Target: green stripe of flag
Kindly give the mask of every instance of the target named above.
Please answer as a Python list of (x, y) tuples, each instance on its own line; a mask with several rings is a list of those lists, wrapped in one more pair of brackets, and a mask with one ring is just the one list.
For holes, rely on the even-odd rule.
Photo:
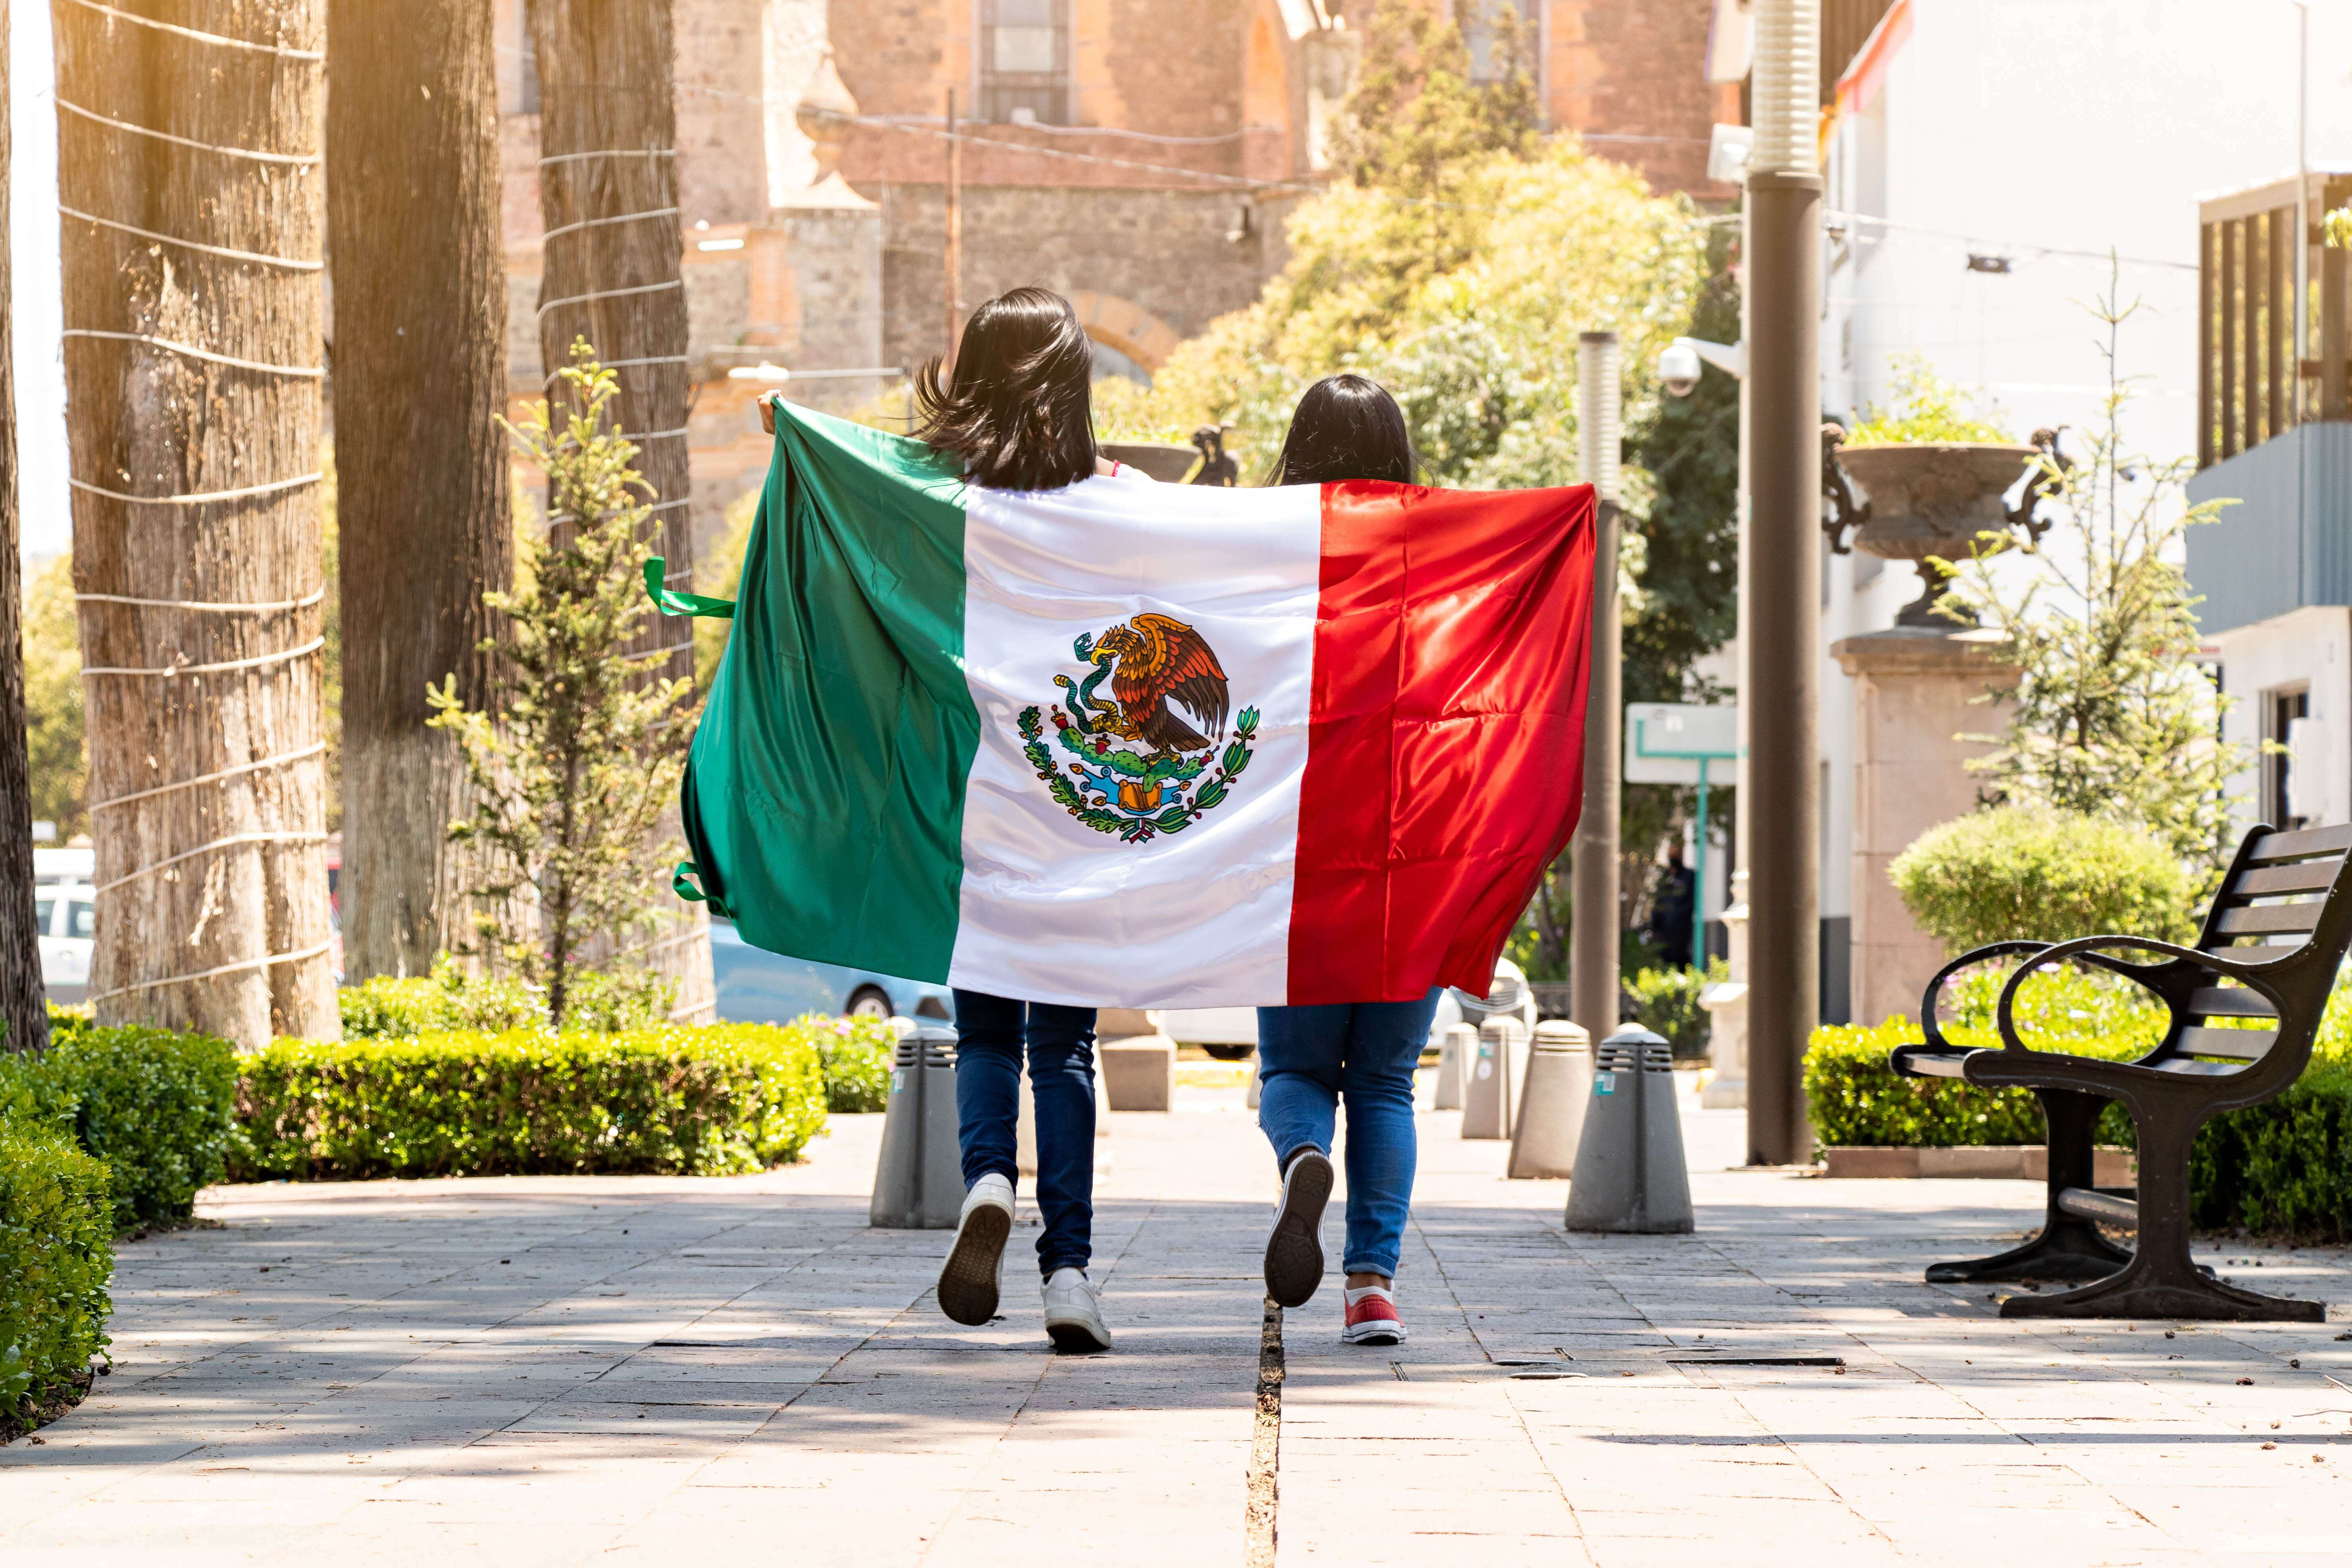
[(745, 941), (764, 948), (935, 982), (946, 979), (958, 924), (963, 801), (980, 725), (963, 675), (964, 521), (960, 478), (922, 443), (786, 405), (778, 412), (776, 449), (744, 563), (734, 627), (695, 741), (685, 795), (686, 829), (708, 890), (733, 916)]

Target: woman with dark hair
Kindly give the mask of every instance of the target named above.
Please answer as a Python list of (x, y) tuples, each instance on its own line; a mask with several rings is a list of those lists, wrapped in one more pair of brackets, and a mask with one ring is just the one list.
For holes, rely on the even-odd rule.
[[(1088, 1277), (1096, 1106), (1094, 1054), (1096, 1009), (1008, 998), (956, 989), (958, 1130), (967, 1197), (936, 1290), (941, 1310), (959, 1324), (985, 1325), (997, 1312), (1002, 1253), (1013, 1225), (1021, 1069), (1025, 1057), (1034, 1094), (1045, 1327), (1057, 1349), (1099, 1352), (1111, 1342)], [(1024, 286), (982, 303), (965, 324), (951, 372), (935, 358), (915, 377), (916, 437), (958, 460), (968, 483), (995, 489), (1054, 490), (1097, 476), (1149, 482), (1149, 475), (1097, 457), (1091, 416), (1092, 349), (1071, 304), (1048, 289)], [(773, 405), (762, 399), (762, 426), (773, 431)]]
[[(1318, 1289), (1326, 1267), (1318, 1227), (1336, 1177), (1330, 1155), (1339, 1103), (1346, 1101), (1348, 1190), (1343, 1342), (1391, 1346), (1406, 1338), (1392, 1297), (1416, 1162), (1413, 1074), (1432, 1026), (1439, 989), (1415, 1001), (1260, 1007), (1259, 1016), (1260, 1124), (1275, 1152), (1283, 1188), (1263, 1260), (1267, 1295), (1286, 1308), (1303, 1305)], [(1321, 379), (1304, 393), (1268, 479), (1275, 485), (1370, 479), (1412, 483), (1415, 463), (1403, 415), (1389, 393), (1366, 376), (1347, 373)]]

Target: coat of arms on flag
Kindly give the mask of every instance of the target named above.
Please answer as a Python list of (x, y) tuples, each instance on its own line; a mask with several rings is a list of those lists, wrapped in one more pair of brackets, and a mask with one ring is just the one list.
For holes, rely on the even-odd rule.
[(1258, 489), (1192, 487), (1099, 477), (1044, 493), (981, 489), (923, 443), (786, 405), (742, 574), (734, 628), (695, 741), (681, 806), (692, 860), (680, 887), (733, 918), (743, 941), (781, 952), (1037, 1001), (1143, 1007), (1413, 999), (1439, 982), (1486, 990), (1498, 949), (1573, 827), (1580, 788), (1593, 544), (1590, 488), (1473, 494), (1380, 481)]
[[(1023, 708), (1017, 723), (1025, 755), (1055, 800), (1080, 824), (1129, 843), (1146, 843), (1158, 834), (1179, 832), (1223, 802), (1249, 761), (1259, 714), (1248, 707), (1234, 720), (1233, 738), (1219, 750), (1229, 706), (1229, 682), (1215, 655), (1195, 628), (1164, 615), (1140, 614), (1097, 637), (1083, 633), (1073, 645), (1074, 655), (1091, 670), (1081, 682), (1064, 673), (1054, 677), (1067, 700), (1050, 707), (1051, 739), (1037, 707)], [(1108, 676), (1111, 697), (1097, 693)]]

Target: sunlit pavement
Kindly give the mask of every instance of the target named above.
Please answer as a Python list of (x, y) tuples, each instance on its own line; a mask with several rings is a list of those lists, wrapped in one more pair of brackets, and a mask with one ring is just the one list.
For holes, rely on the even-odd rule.
[[(2352, 1342), (2346, 1324), (2225, 1326), (2000, 1322), (1985, 1290), (1923, 1285), (1926, 1263), (2005, 1246), (2030, 1224), (2040, 1189), (2000, 1181), (1843, 1182), (1726, 1169), (1742, 1148), (1739, 1112), (1685, 1112), (1698, 1234), (1645, 1238), (1566, 1235), (1563, 1183), (1502, 1181), (1505, 1144), (1460, 1141), (1453, 1114), (1425, 1115), (1419, 1201), (1399, 1286), (1412, 1342), (1388, 1350), (1341, 1346), (1338, 1279), (1285, 1324), (1278, 1416), (1261, 1416), (1261, 1243), (1273, 1169), (1237, 1088), (1183, 1088), (1176, 1114), (1114, 1116), (1095, 1243), (1117, 1349), (1088, 1359), (1049, 1354), (1019, 1228), (1002, 1321), (974, 1331), (943, 1320), (929, 1295), (944, 1234), (869, 1230), (865, 1222), (879, 1119), (845, 1117), (802, 1166), (742, 1180), (527, 1179), (216, 1188), (201, 1207), (226, 1226), (125, 1246), (116, 1282), (115, 1373), (67, 1420), (0, 1450), (0, 1564), (551, 1564), (1241, 1563), (1428, 1564), (2032, 1563), (2120, 1564), (2352, 1562)], [(2341, 1251), (2232, 1247), (2204, 1259), (2261, 1288), (2352, 1303), (2352, 1259)], [(1737, 1365), (1732, 1359), (1793, 1356), (1837, 1364)]]

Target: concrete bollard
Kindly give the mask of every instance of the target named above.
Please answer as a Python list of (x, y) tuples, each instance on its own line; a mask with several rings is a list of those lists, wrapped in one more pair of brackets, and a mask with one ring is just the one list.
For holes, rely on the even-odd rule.
[(1592, 1064), (1588, 1031), (1567, 1020), (1553, 1019), (1538, 1024), (1524, 1080), (1507, 1175), (1512, 1179), (1552, 1179), (1571, 1177), (1574, 1172), (1580, 1132), (1591, 1088)]
[(1680, 1234), (1694, 1230), (1694, 1216), (1678, 1117), (1670, 1045), (1656, 1034), (1630, 1026), (1605, 1038), (1593, 1052), (1591, 1086), (1565, 1215), (1567, 1229), (1626, 1234)]
[(1478, 1029), (1475, 1049), (1464, 1087), (1464, 1106), (1461, 1136), (1466, 1139), (1508, 1139), (1511, 1135), (1527, 1054), (1527, 1030), (1517, 1016), (1488, 1019)]
[(1460, 1110), (1464, 1104), (1464, 1086), (1471, 1064), (1475, 1057), (1477, 1032), (1474, 1026), (1457, 1023), (1448, 1028), (1442, 1043), (1433, 1108), (1438, 1110)]
[(869, 1211), (869, 1224), (877, 1228), (950, 1229), (955, 1226), (963, 1198), (955, 1079), (957, 1033), (947, 1025), (926, 1022), (898, 1041), (895, 1053), (879, 1158)]

